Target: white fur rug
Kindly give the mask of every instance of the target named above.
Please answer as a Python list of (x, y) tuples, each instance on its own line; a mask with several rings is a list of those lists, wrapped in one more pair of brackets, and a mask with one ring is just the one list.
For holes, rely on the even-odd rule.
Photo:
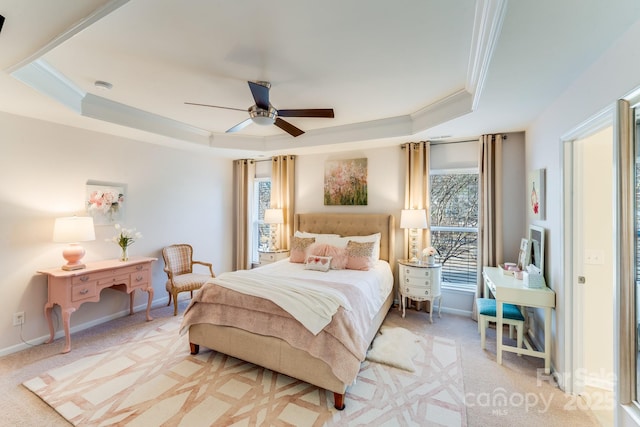
[(394, 327), (382, 326), (379, 332), (374, 339), (372, 347), (368, 352), (366, 358), (367, 360), (388, 365), (411, 372), (415, 372), (415, 367), (413, 360), (420, 350), (419, 343), (421, 339), (419, 336), (406, 329), (399, 327)]

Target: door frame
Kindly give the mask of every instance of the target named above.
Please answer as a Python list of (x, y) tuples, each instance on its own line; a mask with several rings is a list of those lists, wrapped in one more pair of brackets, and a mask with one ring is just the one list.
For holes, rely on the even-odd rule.
[(573, 190), (577, 180), (575, 168), (576, 160), (576, 143), (580, 140), (590, 136), (606, 128), (614, 125), (614, 107), (610, 106), (582, 123), (561, 137), (561, 164), (562, 172), (561, 176), (562, 200), (562, 243), (564, 298), (564, 363), (565, 373), (555, 373), (555, 378), (561, 389), (567, 393), (576, 395), (581, 393), (584, 388), (584, 382), (582, 376), (578, 374), (584, 366), (583, 350), (584, 346), (584, 335), (582, 318), (584, 314), (583, 305), (584, 292), (583, 288), (578, 282), (578, 272), (583, 271), (584, 264), (581, 250), (583, 245), (581, 234), (574, 231), (581, 223), (575, 224), (576, 218), (581, 222), (581, 215), (575, 211), (581, 198), (579, 194), (575, 196)]

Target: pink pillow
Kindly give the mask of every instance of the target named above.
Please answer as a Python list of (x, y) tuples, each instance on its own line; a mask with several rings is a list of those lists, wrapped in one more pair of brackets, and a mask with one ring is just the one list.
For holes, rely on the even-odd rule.
[(290, 262), (297, 263), (305, 263), (306, 259), (306, 250), (309, 246), (315, 242), (315, 238), (302, 238), (293, 236), (291, 240), (290, 251)]
[(325, 252), (325, 256), (331, 257), (331, 269), (339, 270), (347, 268), (348, 258), (347, 253), (345, 248), (341, 248), (331, 245), (327, 245)]
[(331, 268), (336, 270), (341, 269), (345, 269), (347, 264), (348, 259), (345, 248), (336, 247), (329, 244), (316, 242), (311, 245), (307, 248), (307, 254), (310, 255), (331, 257)]
[(358, 270), (368, 270), (372, 267), (374, 262), (372, 258), (375, 242), (366, 242), (358, 243), (360, 242), (349, 241), (346, 248), (346, 252), (348, 259), (346, 266), (347, 269)]

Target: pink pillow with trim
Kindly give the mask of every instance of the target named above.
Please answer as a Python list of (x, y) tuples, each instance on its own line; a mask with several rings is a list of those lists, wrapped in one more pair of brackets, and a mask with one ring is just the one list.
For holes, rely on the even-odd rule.
[(373, 253), (375, 242), (359, 242), (349, 241), (345, 250), (348, 257), (346, 268), (354, 270), (368, 270), (372, 267), (374, 262), (373, 258)]
[(307, 254), (306, 252), (307, 248), (315, 242), (315, 238), (302, 238), (293, 236), (291, 240), (290, 249), (290, 262), (295, 263), (305, 263)]

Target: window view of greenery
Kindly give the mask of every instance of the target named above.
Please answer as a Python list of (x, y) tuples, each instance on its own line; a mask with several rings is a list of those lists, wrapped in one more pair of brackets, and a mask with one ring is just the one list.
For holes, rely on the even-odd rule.
[(254, 242), (254, 260), (257, 260), (258, 256), (257, 251), (268, 247), (270, 235), (270, 229), (269, 225), (263, 223), (265, 210), (270, 207), (270, 200), (271, 180), (258, 180), (256, 183), (256, 190), (254, 194), (257, 194), (256, 201), (257, 204), (255, 212), (256, 212), (255, 231), (254, 236), (256, 236)]
[(430, 224), (432, 235), (432, 245), (439, 253), (438, 259), (442, 266), (443, 282), (453, 284), (475, 286), (477, 282), (478, 224), (478, 174), (437, 174), (431, 175), (430, 214)]

